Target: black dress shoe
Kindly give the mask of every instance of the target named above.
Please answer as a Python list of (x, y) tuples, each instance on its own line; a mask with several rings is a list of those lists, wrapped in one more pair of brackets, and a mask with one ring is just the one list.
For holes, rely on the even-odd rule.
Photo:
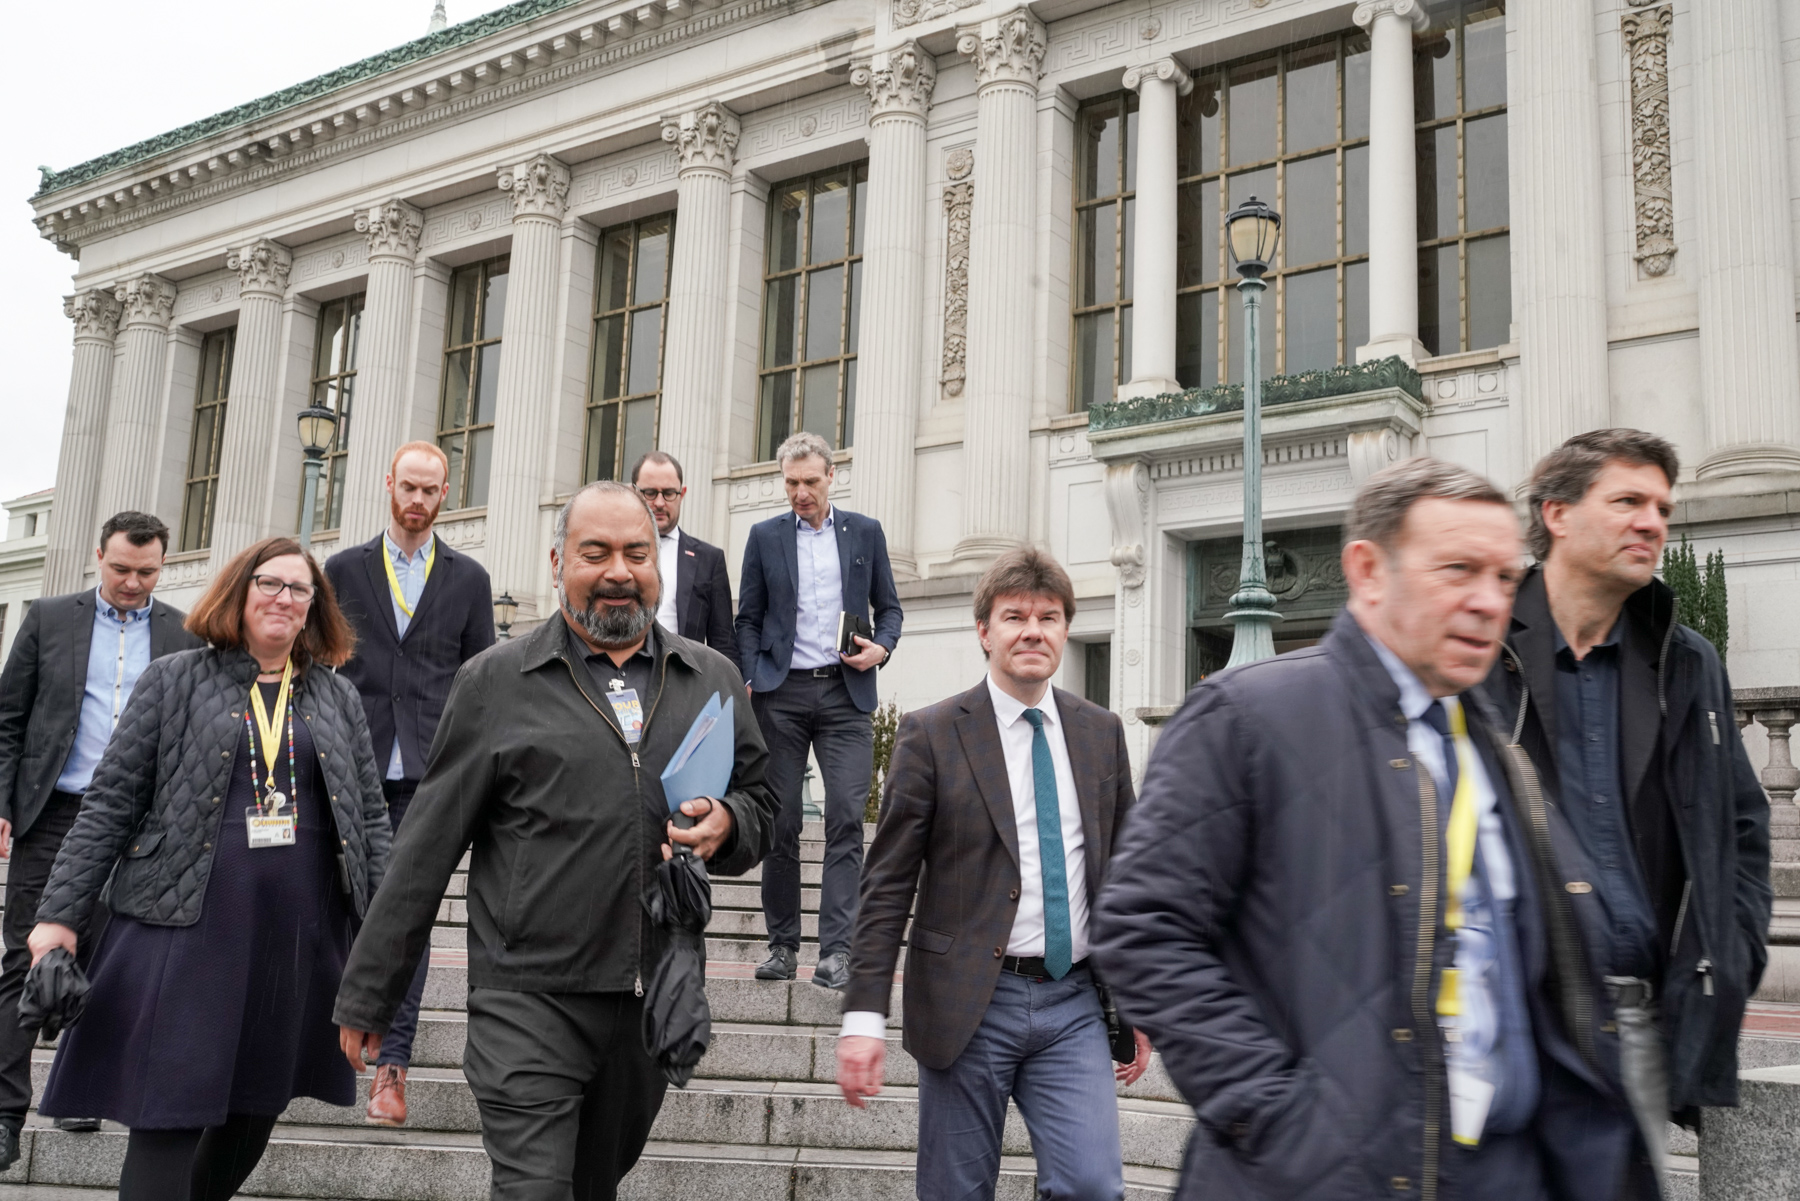
[(59, 1130), (72, 1133), (91, 1133), (98, 1132), (101, 1128), (101, 1119), (93, 1117), (64, 1117), (55, 1119), (54, 1125)]
[(771, 946), (769, 957), (755, 970), (755, 978), (761, 980), (792, 980), (796, 977), (797, 967), (797, 953), (795, 949), (782, 946)]
[(827, 989), (841, 990), (847, 985), (850, 973), (847, 953), (839, 952), (824, 957), (820, 961), (812, 977), (813, 984)]
[(6, 1121), (0, 1121), (0, 1172), (10, 1168), (18, 1161), (20, 1154), (20, 1129)]

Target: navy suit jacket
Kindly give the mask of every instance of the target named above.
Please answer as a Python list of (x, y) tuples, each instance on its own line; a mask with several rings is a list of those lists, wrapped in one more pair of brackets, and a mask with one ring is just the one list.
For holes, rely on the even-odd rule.
[[(792, 661), (797, 621), (798, 567), (795, 514), (789, 511), (752, 526), (745, 550), (736, 623), (737, 644), (744, 677), (754, 691), (771, 691), (783, 683)], [(900, 637), (903, 618), (882, 529), (876, 520), (833, 506), (844, 610), (872, 622), (875, 641), (892, 653)], [(878, 704), (875, 669), (860, 671), (845, 667), (844, 676), (849, 693), (860, 710), (873, 713)]]
[(383, 536), (333, 555), (324, 566), (340, 607), (358, 634), (355, 656), (339, 670), (359, 691), (380, 773), (385, 777), (396, 736), (400, 743), (405, 778), (417, 781), (424, 776), (430, 749), (456, 674), (462, 664), (495, 642), (489, 575), (481, 565), (438, 539), (433, 566), (404, 637), (399, 636), (384, 559)]
[(664, 587), (675, 587), (678, 634), (692, 641), (699, 642), (723, 654), (734, 663), (738, 663), (730, 585), (724, 551), (681, 530), (678, 539), (677, 571), (675, 582), (664, 581)]

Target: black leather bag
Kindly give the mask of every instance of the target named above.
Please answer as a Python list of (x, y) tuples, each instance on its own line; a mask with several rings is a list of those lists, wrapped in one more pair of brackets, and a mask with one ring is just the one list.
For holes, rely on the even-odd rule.
[(1096, 980), (1096, 986), (1106, 1023), (1110, 1051), (1114, 1061), (1123, 1064), (1133, 1063), (1137, 1056), (1135, 1029), (1120, 1016), (1108, 987)]

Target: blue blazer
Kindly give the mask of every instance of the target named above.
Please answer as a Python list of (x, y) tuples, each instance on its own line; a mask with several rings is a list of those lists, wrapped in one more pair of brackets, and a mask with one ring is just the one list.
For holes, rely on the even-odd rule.
[[(782, 684), (791, 664), (796, 634), (798, 579), (795, 515), (789, 511), (753, 525), (745, 548), (736, 621), (737, 647), (745, 680), (754, 691), (771, 691)], [(881, 526), (874, 519), (833, 507), (845, 611), (872, 621), (874, 640), (892, 653), (900, 637), (903, 617)], [(872, 713), (878, 705), (875, 669), (861, 671), (844, 668), (846, 687), (859, 710)]]

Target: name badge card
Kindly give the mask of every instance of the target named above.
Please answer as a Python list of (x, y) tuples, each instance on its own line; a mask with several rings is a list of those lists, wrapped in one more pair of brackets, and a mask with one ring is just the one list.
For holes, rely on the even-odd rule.
[(628, 743), (635, 745), (641, 738), (644, 721), (641, 703), (635, 688), (606, 693), (622, 732)]
[(249, 848), (257, 849), (292, 846), (296, 841), (296, 821), (294, 812), (265, 813), (260, 807), (253, 806), (245, 811)]
[(1494, 1084), (1482, 1078), (1468, 1067), (1452, 1062), (1447, 1068), (1453, 1139), (1459, 1144), (1473, 1147), (1479, 1144), (1496, 1088)]

